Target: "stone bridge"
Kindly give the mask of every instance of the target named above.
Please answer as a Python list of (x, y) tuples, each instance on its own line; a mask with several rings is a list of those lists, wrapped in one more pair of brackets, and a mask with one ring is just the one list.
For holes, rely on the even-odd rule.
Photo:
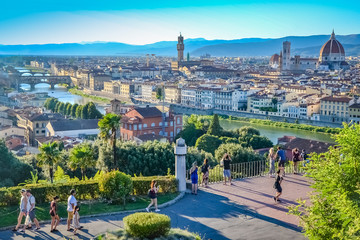
[(20, 86), (20, 84), (29, 84), (31, 89), (31, 90), (35, 89), (35, 85), (42, 83), (46, 83), (50, 85), (52, 90), (56, 84), (68, 84), (69, 86), (73, 86), (73, 83), (70, 76), (53, 76), (46, 74), (37, 73), (32, 75), (27, 75), (23, 74), (16, 77), (15, 88), (19, 90)]
[(342, 126), (342, 124), (338, 123), (322, 121), (316, 121), (305, 119), (300, 119), (288, 117), (285, 118), (280, 116), (276, 116), (260, 114), (252, 113), (244, 111), (233, 111), (214, 109), (202, 109), (193, 107), (189, 107), (176, 104), (171, 104), (170, 109), (174, 112), (178, 114), (184, 114), (189, 115), (193, 114), (206, 115), (211, 115), (215, 114), (222, 115), (237, 117), (253, 118), (256, 119), (269, 120), (281, 122), (284, 122), (284, 119), (286, 119), (286, 122), (293, 123), (305, 124), (310, 125), (322, 127), (333, 127), (337, 128)]

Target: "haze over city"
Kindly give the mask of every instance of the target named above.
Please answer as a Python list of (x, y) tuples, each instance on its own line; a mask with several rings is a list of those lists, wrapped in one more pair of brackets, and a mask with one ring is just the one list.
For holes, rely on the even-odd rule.
[(1, 37), (0, 44), (28, 44), (65, 43), (101, 41), (121, 42), (131, 44), (146, 44), (161, 41), (171, 41), (180, 31), (186, 33), (186, 38), (227, 39), (234, 39), (258, 37), (263, 38), (276, 38), (288, 36), (303, 36), (323, 34), (328, 34), (334, 28), (338, 35), (344, 35), (357, 33), (360, 25), (360, 1), (347, 1), (343, 2), (335, 1), (286, 1), (282, 0), (260, 1), (237, 1), (233, 0), (219, 1), (125, 1), (46, 1), (42, 0), (34, 1), (28, 1), (20, 0), (14, 5), (12, 1), (3, 1), (1, 5), (0, 26)]

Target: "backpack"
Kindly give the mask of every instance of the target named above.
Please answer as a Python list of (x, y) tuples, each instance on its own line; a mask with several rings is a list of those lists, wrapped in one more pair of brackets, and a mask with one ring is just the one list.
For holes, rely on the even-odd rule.
[(207, 165), (203, 165), (201, 169), (201, 171), (204, 175), (207, 171)]

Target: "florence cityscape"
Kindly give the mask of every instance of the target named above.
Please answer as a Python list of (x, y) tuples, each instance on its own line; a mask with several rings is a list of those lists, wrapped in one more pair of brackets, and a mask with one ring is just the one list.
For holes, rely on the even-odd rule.
[(138, 1), (134, 2), (65, 0), (60, 2), (26, 1), (20, 0), (17, 4), (10, 2), (1, 3), (3, 11), (0, 17), (0, 184), (0, 239), (96, 239), (100, 240), (193, 239), (199, 240), (244, 239), (360, 239), (360, 78), (360, 3), (356, 1), (286, 1), (282, 0), (210, 1)]

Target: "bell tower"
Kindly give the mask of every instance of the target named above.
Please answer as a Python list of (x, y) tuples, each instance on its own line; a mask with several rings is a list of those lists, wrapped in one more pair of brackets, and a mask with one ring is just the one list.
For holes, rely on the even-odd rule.
[(178, 35), (178, 42), (177, 46), (178, 56), (178, 62), (182, 62), (184, 58), (184, 54), (183, 56), (184, 50), (184, 42), (183, 42), (184, 40), (183, 35), (182, 37), (181, 32), (179, 37)]
[(284, 43), (283, 41), (282, 58), (282, 70), (290, 70), (290, 53), (291, 43), (289, 41), (285, 41)]

